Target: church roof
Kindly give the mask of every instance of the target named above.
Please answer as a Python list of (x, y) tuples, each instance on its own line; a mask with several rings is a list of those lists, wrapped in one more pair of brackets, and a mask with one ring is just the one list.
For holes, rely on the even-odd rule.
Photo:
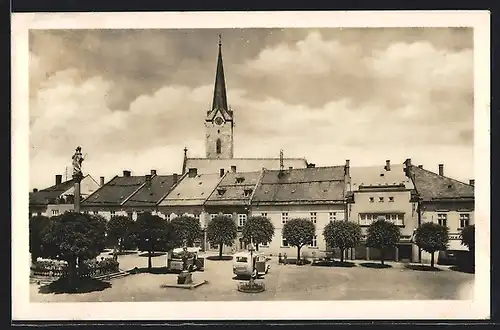
[(474, 199), (474, 186), (437, 174), (428, 170), (411, 165), (409, 168), (410, 170), (410, 175), (413, 179), (414, 185), (419, 197), (425, 201), (442, 200), (451, 200)]
[(205, 205), (211, 206), (226, 205), (248, 205), (261, 176), (262, 171), (257, 172), (227, 172), (205, 203)]
[[(210, 173), (220, 173), (220, 169), (224, 169), (225, 172), (230, 171), (232, 166), (236, 166), (236, 172), (252, 172), (259, 171), (263, 168), (271, 170), (276, 170), (280, 169), (280, 158), (243, 158), (221, 159), (195, 158), (187, 158), (185, 164), (185, 168), (186, 172), (190, 168), (196, 168), (199, 174)], [(307, 168), (307, 161), (303, 158), (284, 158), (283, 162), (286, 170), (290, 167), (297, 168)]]
[(219, 39), (219, 48), (217, 64), (215, 82), (213, 99), (212, 106), (211, 110), (207, 112), (207, 120), (212, 120), (215, 116), (218, 111), (221, 113), (225, 120), (232, 120), (232, 111), (228, 107), (226, 91), (226, 86), (224, 72), (222, 54), (221, 46), (221, 42)]
[(281, 176), (278, 170), (265, 170), (256, 190), (252, 200), (252, 204), (309, 204), (342, 203), (344, 200), (345, 185), (344, 166), (333, 166), (329, 167), (321, 167), (284, 170)]

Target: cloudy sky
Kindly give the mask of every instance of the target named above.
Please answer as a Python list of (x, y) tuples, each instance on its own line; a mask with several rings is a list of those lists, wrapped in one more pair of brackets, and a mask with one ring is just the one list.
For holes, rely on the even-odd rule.
[(103, 176), (109, 179), (126, 168), (139, 175), (156, 168), (159, 173), (181, 172), (183, 147), (188, 147), (190, 157), (204, 157), (204, 115), (211, 105), (217, 55), (218, 33), (222, 34), (224, 63), (229, 102), (235, 113), (235, 157), (278, 157), (281, 148), (287, 157), (305, 157), (316, 166), (342, 164), (350, 158), (352, 166), (384, 164), (386, 159), (398, 164), (411, 157), (414, 163), (436, 171), (439, 163), (445, 163), (445, 174), (466, 182), (473, 174), (473, 41), (471, 29), (449, 28), (404, 28), (396, 29), (242, 29), (150, 30), (31, 30), (30, 37), (30, 187), (44, 188), (54, 183), (54, 174), (64, 174), (76, 146), (80, 145), (87, 156), (83, 170), (96, 178)]

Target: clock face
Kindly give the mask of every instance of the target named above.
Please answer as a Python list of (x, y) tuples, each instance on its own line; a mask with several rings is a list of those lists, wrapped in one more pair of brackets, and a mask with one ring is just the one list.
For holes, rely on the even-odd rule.
[(218, 125), (222, 125), (223, 123), (223, 119), (221, 117), (217, 117), (215, 120), (215, 124)]

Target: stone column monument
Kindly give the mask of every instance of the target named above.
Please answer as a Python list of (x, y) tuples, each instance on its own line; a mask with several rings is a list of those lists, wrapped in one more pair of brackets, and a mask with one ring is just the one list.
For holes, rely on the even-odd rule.
[(81, 148), (82, 147), (78, 146), (72, 158), (73, 169), (74, 189), (74, 212), (80, 212), (80, 183), (83, 178), (82, 167), (82, 163), (84, 159), (82, 155)]

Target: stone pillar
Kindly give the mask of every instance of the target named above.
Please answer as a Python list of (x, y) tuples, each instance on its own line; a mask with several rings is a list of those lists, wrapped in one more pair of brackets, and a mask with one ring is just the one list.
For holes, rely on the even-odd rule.
[(395, 261), (399, 261), (399, 249), (397, 245), (395, 248)]
[(81, 177), (77, 175), (75, 175), (74, 178), (74, 211), (78, 213), (80, 212), (80, 193), (81, 195), (80, 189)]
[(366, 259), (369, 260), (370, 260), (370, 248), (368, 247), (366, 247)]
[(207, 230), (205, 227), (204, 234), (204, 251), (207, 251), (208, 250), (207, 241)]

